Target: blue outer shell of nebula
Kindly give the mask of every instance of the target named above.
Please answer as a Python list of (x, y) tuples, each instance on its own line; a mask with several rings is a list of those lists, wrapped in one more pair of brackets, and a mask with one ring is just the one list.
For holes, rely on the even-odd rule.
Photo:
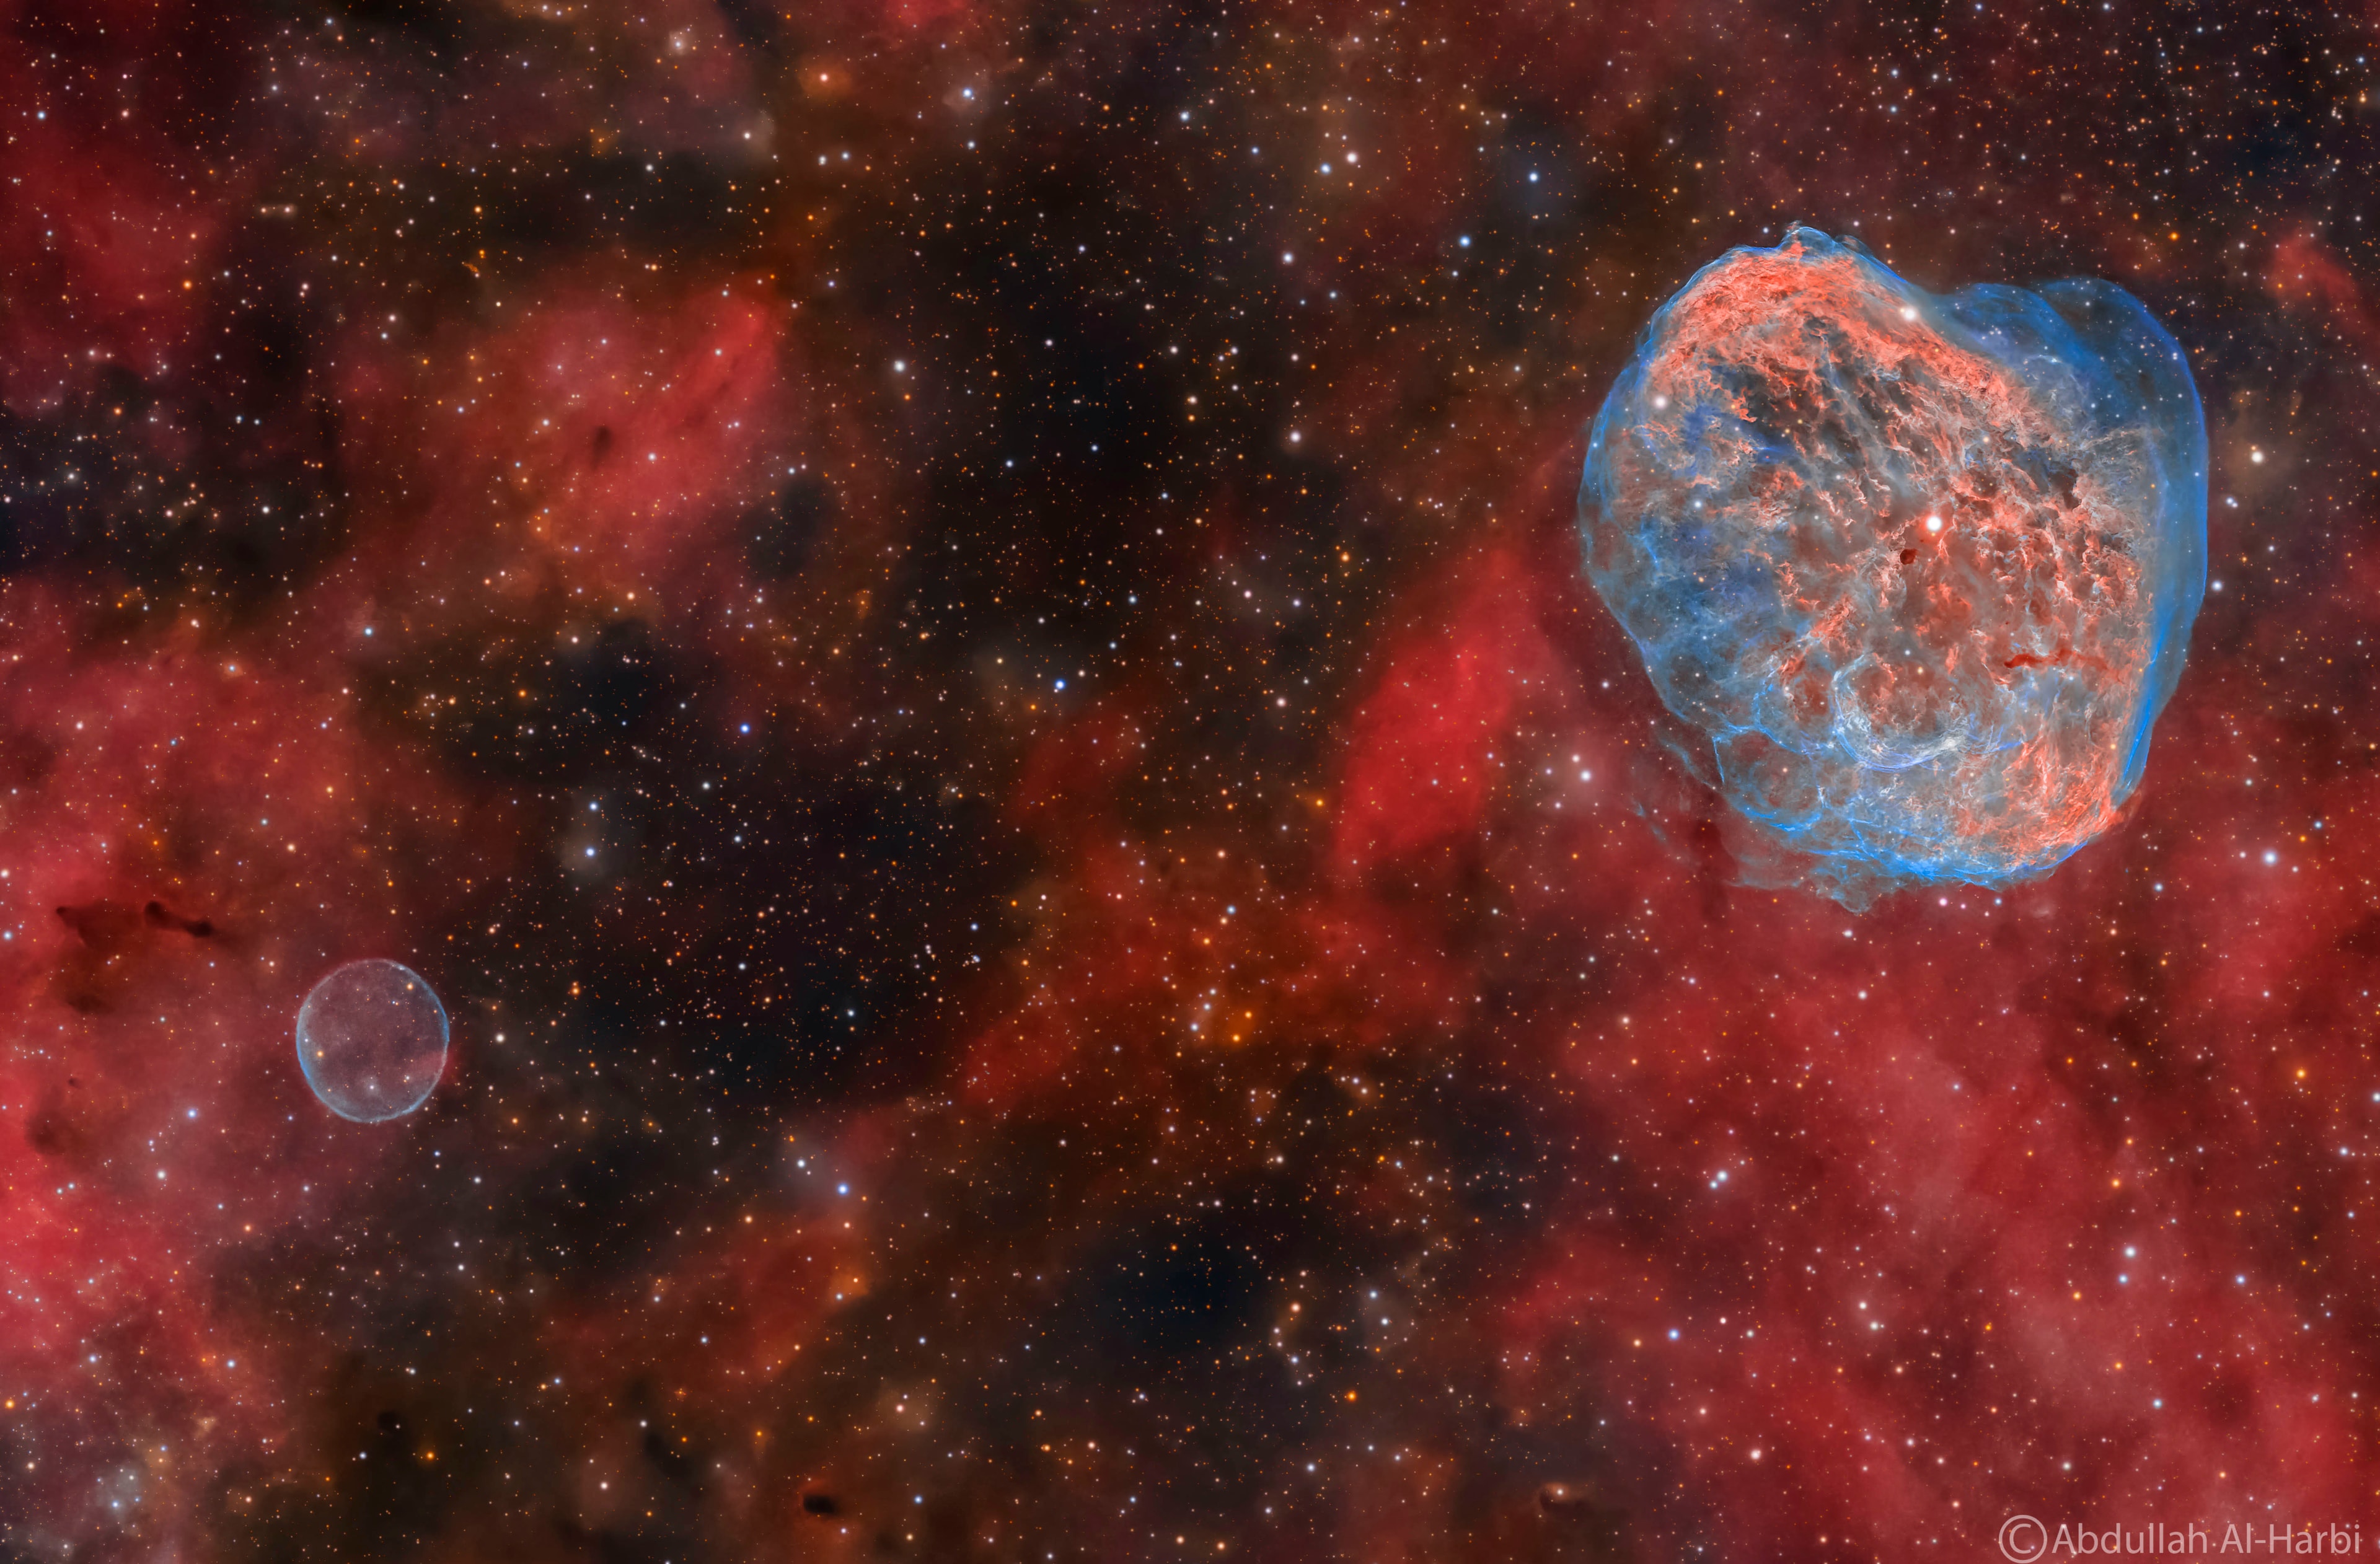
[(2107, 282), (2077, 278), (2027, 289), (1987, 284), (1939, 297), (1911, 285), (1857, 247), (1795, 226), (1774, 249), (1737, 249), (1701, 271), (1653, 318), (1594, 423), (1579, 503), (1592, 584), (1635, 641), (1663, 703), (1701, 734), (1688, 756), (1751, 828), (1736, 834), (1748, 874), (1763, 884), (1798, 883), (1856, 905), (1916, 882), (1999, 883), (2046, 872), (2111, 824), (2142, 777), (2155, 717), (2175, 688), (2205, 583), (2206, 445), (2201, 405), (2180, 346), (2133, 297)]

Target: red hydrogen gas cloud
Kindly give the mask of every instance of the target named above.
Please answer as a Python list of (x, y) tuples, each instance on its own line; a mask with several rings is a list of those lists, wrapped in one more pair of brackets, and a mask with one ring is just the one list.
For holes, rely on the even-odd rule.
[[(29, 1558), (1475, 1560), (1987, 1558), (2010, 1515), (2105, 1527), (2351, 1524), (2370, 1493), (2375, 1024), (2374, 436), (2363, 425), (2374, 265), (2336, 172), (2371, 164), (2362, 44), (2316, 14), (1941, 16), (1938, 32), (1764, 6), (1287, 13), (931, 3), (214, 6), (0, 2), (0, 1554)], [(1744, 874), (1748, 828), (1581, 564), (1574, 490), (1594, 416), (1650, 314), (1730, 246), (1767, 253), (1804, 216), (1915, 279), (2108, 277), (2181, 346), (2208, 414), (2208, 595), (2138, 786), (2083, 720), (2042, 738), (2095, 842), (2043, 879), (1907, 889), (1864, 913)], [(2140, 577), (2104, 447), (2071, 467), (2039, 387), (1857, 268), (1807, 295), (1843, 351), (1720, 318), (1782, 380), (1904, 360), (1933, 399), (1886, 418), (1959, 510), (1877, 504), (1796, 568), (1815, 665), (1902, 622), (1973, 710), (2039, 681), (2137, 677)], [(448, 1068), (419, 1111), (375, 1126), (340, 1121), (307, 1090), (292, 1028), (323, 974), (370, 958), (419, 973), (451, 1019)], [(1734, 416), (1758, 399), (1683, 349), (1661, 372)], [(2035, 618), (1984, 590), (2004, 532), (2042, 592)], [(1877, 744), (1925, 737), (1873, 698)]]

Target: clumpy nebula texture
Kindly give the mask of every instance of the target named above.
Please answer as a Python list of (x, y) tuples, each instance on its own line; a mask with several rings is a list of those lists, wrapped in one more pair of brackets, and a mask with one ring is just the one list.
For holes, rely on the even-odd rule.
[(1804, 884), (1857, 906), (1906, 884), (1958, 880), (1987, 885), (2046, 872), (2110, 824), (2142, 776), (2155, 718), (2174, 688), (2204, 588), (2206, 445), (2200, 403), (2180, 348), (2133, 297), (2101, 280), (1971, 287), (1939, 298), (1909, 285), (1857, 246), (1798, 226), (1773, 249), (1738, 249), (1703, 270), (1656, 315), (1595, 422), (1580, 498), (1593, 585), (1636, 641), (1664, 704), (1707, 739), (1710, 779), (1750, 826), (1745, 864), (1757, 879)]

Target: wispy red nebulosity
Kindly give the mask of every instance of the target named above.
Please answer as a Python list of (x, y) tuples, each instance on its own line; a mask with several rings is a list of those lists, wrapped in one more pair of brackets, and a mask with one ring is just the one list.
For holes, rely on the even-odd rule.
[(2311, 232), (2300, 230), (2276, 247), (2265, 271), (2265, 289), (2286, 308), (2311, 309), (2328, 316), (2350, 338), (2368, 347), (2380, 339), (2380, 327), (2366, 303), (2363, 289), (2338, 252)]

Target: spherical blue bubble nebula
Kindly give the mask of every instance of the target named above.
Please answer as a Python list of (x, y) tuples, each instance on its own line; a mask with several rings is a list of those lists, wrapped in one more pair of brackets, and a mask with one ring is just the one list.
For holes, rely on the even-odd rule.
[(1907, 283), (1859, 246), (1797, 225), (1773, 249), (1737, 249), (1702, 270), (1653, 317), (1594, 422), (1580, 497), (1580, 522), (1592, 584), (1636, 644), (1663, 704), (1694, 732), (1682, 752), (1734, 808), (1739, 859), (1755, 884), (1799, 884), (1858, 907), (1905, 886), (1957, 881), (1991, 886), (2046, 873), (2112, 824), (2142, 779), (2155, 721), (2175, 688), (2205, 584), (2207, 448), (2201, 405), (2181, 348), (2136, 298), (2108, 282), (2077, 278), (2028, 288), (1985, 284), (1937, 297)]
[(451, 1030), (445, 1010), (426, 980), (407, 966), (389, 960), (371, 958), (344, 964), (317, 983), (300, 1006), (296, 1029), (297, 1050), (303, 1076), (319, 1099), (340, 1118), (361, 1123), (377, 1123), (411, 1114), (427, 1101), (444, 1071)]

